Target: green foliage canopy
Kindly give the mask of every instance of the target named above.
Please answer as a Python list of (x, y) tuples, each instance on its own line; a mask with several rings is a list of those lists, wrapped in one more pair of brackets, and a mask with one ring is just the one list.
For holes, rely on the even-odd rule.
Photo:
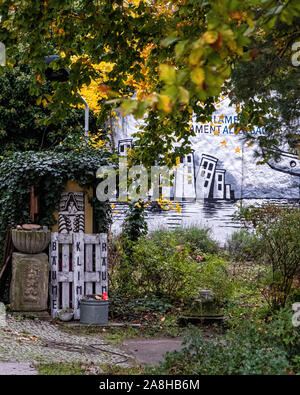
[[(300, 6), (298, 0), (247, 0), (243, 1), (231, 0), (172, 0), (168, 1), (78, 0), (17, 1), (3, 0), (0, 4), (1, 23), (0, 40), (5, 43), (9, 60), (13, 62), (17, 41), (23, 40), (27, 49), (22, 52), (22, 59), (36, 71), (36, 75), (44, 76), (46, 65), (43, 57), (53, 53), (65, 55), (51, 64), (54, 69), (70, 67), (70, 82), (53, 82), (54, 93), (48, 107), (52, 112), (52, 118), (64, 117), (70, 103), (78, 103), (77, 91), (85, 84), (89, 85), (91, 79), (97, 77), (96, 72), (90, 65), (103, 61), (115, 64), (109, 75), (107, 85), (111, 94), (110, 103), (120, 104), (124, 115), (132, 113), (138, 117), (146, 116), (146, 127), (137, 142), (136, 159), (146, 165), (153, 164), (155, 158), (165, 163), (174, 163), (176, 156), (181, 156), (189, 151), (189, 140), (192, 134), (188, 125), (192, 112), (196, 114), (198, 122), (208, 120), (215, 108), (214, 103), (231, 75), (232, 67), (241, 59), (250, 61), (254, 59), (251, 44), (254, 35), (261, 27), (267, 32), (274, 30), (278, 21), (291, 26), (300, 13)], [(148, 77), (154, 82), (149, 95), (140, 100), (120, 100), (114, 93), (126, 90), (125, 81), (129, 73), (137, 81), (144, 79), (143, 66), (148, 67)], [(41, 90), (40, 83), (35, 79), (31, 88), (32, 93), (39, 94)], [(150, 45), (152, 49), (146, 60), (142, 56), (142, 50)], [(174, 142), (178, 144), (173, 154)]]
[[(37, 97), (30, 94), (30, 86), (32, 79), (31, 69), (25, 64), (19, 63), (13, 66), (0, 67), (0, 155), (7, 155), (16, 151), (24, 151), (33, 150), (37, 151), (53, 149), (59, 145), (59, 143), (72, 136), (73, 140), (77, 135), (77, 138), (83, 134), (84, 116), (84, 110), (70, 107), (66, 113), (66, 117), (55, 124), (46, 124), (50, 112), (48, 108), (43, 106), (43, 102), (37, 103)], [(44, 101), (46, 97), (51, 100), (52, 89), (51, 84), (44, 82), (42, 86), (42, 96)], [(96, 118), (90, 111), (90, 132), (97, 132)]]

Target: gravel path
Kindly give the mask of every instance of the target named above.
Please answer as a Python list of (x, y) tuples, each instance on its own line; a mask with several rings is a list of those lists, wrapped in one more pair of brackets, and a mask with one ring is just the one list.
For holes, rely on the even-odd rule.
[(45, 321), (26, 319), (19, 320), (9, 315), (6, 320), (6, 325), (0, 327), (0, 362), (44, 363), (59, 362), (78, 362), (90, 364), (91, 363), (97, 364), (101, 363), (110, 364), (120, 364), (126, 367), (129, 356), (124, 354), (124, 351), (118, 349), (114, 346), (105, 344), (98, 334), (89, 335), (71, 334), (64, 332), (56, 325)]

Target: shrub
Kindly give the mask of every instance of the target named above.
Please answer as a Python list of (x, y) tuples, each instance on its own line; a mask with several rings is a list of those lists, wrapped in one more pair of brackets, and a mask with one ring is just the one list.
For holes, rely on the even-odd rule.
[[(189, 257), (189, 251), (186, 247), (179, 246), (171, 235), (166, 234), (158, 244), (150, 237), (143, 237), (133, 246), (130, 261), (123, 262), (118, 274), (121, 278), (126, 272), (127, 289), (127, 293), (136, 296), (155, 296), (159, 298), (165, 298), (175, 302), (178, 299), (188, 299), (196, 295), (199, 287), (199, 272), (200, 268), (199, 264)], [(125, 292), (124, 285), (120, 292)]]
[(201, 284), (201, 288), (211, 290), (215, 299), (218, 304), (222, 304), (222, 303), (230, 298), (233, 292), (234, 284), (232, 280), (230, 280), (227, 270), (227, 262), (223, 259), (216, 255), (204, 254), (201, 261), (201, 268), (199, 276), (199, 283)]
[(229, 331), (223, 339), (219, 338), (212, 340), (208, 339), (204, 339), (200, 330), (195, 328), (190, 331), (184, 341), (184, 348), (179, 352), (166, 353), (165, 359), (158, 368), (151, 369), (151, 373), (160, 374), (192, 374), (225, 375), (262, 375), (275, 374), (279, 375), (299, 373), (298, 368), (299, 363), (296, 352), (299, 352), (299, 328), (292, 327), (291, 318), (291, 313), (287, 311), (281, 311), (279, 314), (275, 315), (265, 322), (247, 322), (237, 331)]
[(262, 251), (261, 244), (261, 240), (253, 233), (245, 229), (241, 229), (241, 230), (234, 232), (228, 240), (227, 239), (226, 248), (235, 260), (240, 261), (248, 261), (252, 260), (253, 261), (258, 260), (261, 255)]
[(232, 286), (227, 276), (226, 263), (227, 262), (215, 255), (209, 254), (204, 254), (197, 249), (191, 250), (190, 244), (179, 244), (180, 239), (176, 236), (176, 232), (172, 231), (164, 231), (160, 230), (140, 238), (137, 242), (131, 245), (130, 255), (125, 253), (121, 259), (119, 265), (114, 267), (114, 272), (111, 279), (113, 285), (116, 290), (125, 297), (154, 297), (168, 300), (175, 303), (181, 300), (186, 301), (198, 297), (200, 288), (208, 288), (212, 290), (217, 300), (221, 302), (225, 298), (230, 297)]
[(193, 254), (197, 249), (199, 252), (212, 254), (217, 253), (219, 249), (217, 244), (209, 235), (209, 230), (195, 227), (191, 227), (187, 228), (176, 228), (173, 230), (159, 230), (152, 233), (151, 236), (154, 240), (158, 240), (162, 237), (168, 232), (173, 238), (177, 240), (178, 245), (184, 245), (189, 246), (190, 250)]
[(261, 245), (264, 252), (264, 260), (270, 269), (268, 275), (265, 279), (266, 288), (264, 294), (272, 308), (276, 310), (284, 307), (293, 288), (293, 285), (300, 273), (300, 209), (297, 207), (279, 207), (272, 205), (265, 205), (267, 206), (248, 208), (243, 214), (246, 221), (251, 222), (261, 240)]

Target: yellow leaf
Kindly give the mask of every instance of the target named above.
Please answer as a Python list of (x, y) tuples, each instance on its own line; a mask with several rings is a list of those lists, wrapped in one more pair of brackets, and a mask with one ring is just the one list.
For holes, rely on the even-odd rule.
[(201, 48), (197, 48), (192, 51), (189, 57), (189, 62), (191, 66), (195, 66), (198, 65), (200, 60), (203, 55), (204, 51), (204, 49), (200, 47)]
[(162, 80), (168, 84), (170, 84), (174, 83), (176, 79), (176, 75), (175, 68), (167, 64), (161, 64), (159, 65), (159, 69), (160, 79)]
[(189, 102), (189, 92), (184, 88), (180, 86), (179, 89), (179, 100), (181, 104), (188, 104)]
[(167, 95), (163, 95), (163, 94), (158, 96), (159, 99), (158, 104), (158, 109), (162, 110), (167, 113), (171, 111), (172, 107), (172, 105), (170, 99)]
[(194, 69), (193, 69), (190, 75), (191, 76), (191, 80), (197, 85), (201, 85), (203, 83), (205, 75), (204, 70), (201, 68), (196, 68)]
[(204, 39), (206, 43), (211, 44), (215, 42), (218, 38), (218, 32), (214, 31), (206, 31), (208, 32), (204, 33), (203, 38)]

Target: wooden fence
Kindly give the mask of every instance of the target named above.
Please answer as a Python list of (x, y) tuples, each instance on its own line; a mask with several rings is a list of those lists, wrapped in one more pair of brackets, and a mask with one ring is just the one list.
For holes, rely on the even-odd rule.
[(108, 291), (107, 254), (107, 234), (92, 234), (78, 233), (64, 234), (53, 232), (51, 235), (50, 251), (49, 256), (51, 269), (50, 295), (51, 311), (52, 317), (56, 317), (57, 310), (63, 308), (70, 308), (74, 309), (74, 319), (80, 319), (80, 315), (79, 302), (83, 295), (90, 294), (101, 294)]

